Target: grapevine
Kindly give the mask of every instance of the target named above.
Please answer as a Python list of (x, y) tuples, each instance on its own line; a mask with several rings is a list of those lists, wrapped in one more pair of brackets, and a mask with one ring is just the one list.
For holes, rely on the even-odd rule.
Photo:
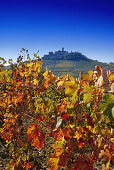
[[(64, 75), (60, 77), (57, 77), (50, 72), (47, 68), (45, 72), (42, 68), (42, 60), (35, 53), (34, 55), (38, 59), (32, 60), (26, 50), (28, 62), (23, 62), (23, 58), (20, 54), (15, 65), (10, 59), (11, 69), (4, 69), (4, 58), (2, 63), (0, 66), (0, 114), (1, 118), (0, 125), (0, 131), (1, 145), (7, 149), (9, 161), (5, 165), (5, 169), (27, 169), (35, 170), (40, 169), (53, 170), (57, 170), (62, 168), (72, 170), (70, 169), (77, 170), (94, 169), (94, 164), (98, 161), (102, 162), (102, 169), (110, 170), (110, 164), (114, 164), (114, 157), (113, 153), (114, 149), (113, 126), (114, 112), (114, 72), (107, 70), (106, 76), (103, 72), (103, 69), (99, 66), (95, 66), (95, 71), (89, 70), (88, 73), (81, 74), (78, 79), (77, 79), (69, 75)], [(103, 80), (105, 75), (106, 82)], [(44, 159), (46, 163), (43, 163)]]

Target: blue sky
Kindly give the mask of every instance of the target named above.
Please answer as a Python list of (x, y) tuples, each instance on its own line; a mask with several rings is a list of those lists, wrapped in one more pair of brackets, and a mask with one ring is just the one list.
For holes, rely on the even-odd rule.
[(4, 57), (5, 59), (12, 58), (15, 62), (18, 55), (18, 53), (23, 47), (29, 50), (30, 54), (39, 50), (40, 57), (46, 54), (50, 51), (55, 51), (60, 49), (63, 47), (68, 51), (78, 51), (83, 53), (89, 58), (104, 62), (114, 62), (114, 0), (4, 0), (0, 2), (0, 57)]

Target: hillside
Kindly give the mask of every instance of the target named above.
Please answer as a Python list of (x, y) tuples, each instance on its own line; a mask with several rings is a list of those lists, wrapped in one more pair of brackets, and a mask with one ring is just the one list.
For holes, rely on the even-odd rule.
[(96, 65), (97, 65), (101, 66), (104, 70), (105, 73), (106, 69), (113, 69), (114, 65), (100, 62), (96, 61), (98, 60), (93, 60), (88, 58), (84, 55), (82, 53), (76, 52), (72, 52), (68, 53), (66, 50), (65, 52), (63, 47), (61, 52), (60, 50), (53, 53), (54, 52), (49, 52), (49, 54), (48, 55), (44, 55), (44, 57), (42, 57), (43, 61), (43, 68), (44, 70), (47, 65), (48, 69), (52, 71), (52, 73), (58, 76), (65, 74), (69, 74), (75, 77), (78, 77), (81, 71), (82, 72), (86, 72), (91, 69), (94, 70)]
[[(97, 60), (93, 60), (86, 57), (86, 56), (79, 52), (69, 52), (64, 50), (64, 48), (61, 49), (63, 50), (56, 51), (53, 53), (54, 52), (49, 52), (49, 54), (45, 55), (42, 57), (43, 63), (43, 67), (44, 71), (47, 65), (48, 70), (51, 70), (54, 75), (59, 76), (63, 75), (64, 74), (69, 74), (75, 77), (79, 77), (80, 72), (83, 73), (88, 72), (88, 70), (95, 70), (95, 66), (97, 65), (101, 66), (104, 70), (104, 74), (108, 68), (109, 69), (112, 70), (114, 68), (114, 64), (112, 63), (108, 64), (106, 63), (98, 62)], [(11, 68), (10, 64), (9, 66), (4, 66), (4, 69), (9, 69)], [(28, 62), (30, 61), (26, 61), (24, 62)], [(33, 62), (35, 61), (34, 59)], [(20, 64), (22, 64), (21, 62)]]
[(58, 76), (65, 74), (69, 74), (75, 77), (78, 77), (81, 71), (82, 72), (86, 72), (91, 69), (94, 70), (95, 70), (95, 66), (97, 65), (102, 66), (102, 67), (104, 70), (105, 71), (107, 69), (111, 69), (111, 71), (114, 67), (114, 65), (109, 64), (100, 62), (94, 60), (84, 61), (83, 60), (77, 61), (60, 60), (54, 61), (56, 60), (43, 60), (43, 68), (44, 70), (47, 65), (48, 69), (52, 71), (53, 73), (54, 74)]

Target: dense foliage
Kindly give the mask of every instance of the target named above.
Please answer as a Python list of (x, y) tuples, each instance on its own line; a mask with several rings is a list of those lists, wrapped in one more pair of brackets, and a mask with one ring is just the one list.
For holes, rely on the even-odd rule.
[[(9, 164), (6, 165), (6, 169), (31, 169), (35, 170), (39, 169), (56, 170), (61, 168), (77, 170), (94, 169), (94, 162), (101, 161), (102, 163), (102, 168), (108, 170), (110, 166), (110, 163), (114, 164), (114, 158), (113, 154), (114, 148), (113, 127), (114, 109), (114, 73), (107, 69), (107, 75), (105, 76), (101, 67), (96, 66), (96, 71), (89, 70), (87, 74), (83, 74), (77, 79), (69, 75), (65, 75), (57, 78), (49, 70), (43, 71), (42, 68), (42, 60), (39, 58), (33, 62), (27, 54), (29, 63), (24, 63), (21, 56), (17, 59), (17, 64), (12, 64), (12, 69), (3, 70), (2, 63), (0, 67), (0, 112), (1, 120), (0, 124), (1, 126), (0, 131), (1, 143), (8, 149), (9, 159)], [(37, 54), (33, 55), (37, 58)], [(104, 85), (104, 77), (106, 82)], [(46, 163), (43, 163), (44, 159)]]

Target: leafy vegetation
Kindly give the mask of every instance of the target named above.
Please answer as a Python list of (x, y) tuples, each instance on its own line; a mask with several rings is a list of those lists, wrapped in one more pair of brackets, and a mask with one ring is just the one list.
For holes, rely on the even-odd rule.
[[(44, 71), (42, 69), (42, 60), (35, 53), (34, 56), (39, 58), (33, 62), (29, 56), (27, 51), (23, 50), (27, 53), (28, 62), (24, 64), (22, 55), (17, 60), (17, 62), (14, 66), (12, 60), (12, 69), (3, 70), (3, 62), (0, 67), (0, 117), (1, 115), (0, 129), (1, 145), (7, 149), (9, 161), (5, 165), (5, 169), (27, 169), (35, 170), (37, 169), (56, 170), (61, 168), (77, 170), (93, 169), (96, 162), (101, 160), (102, 164), (102, 169), (110, 169), (110, 164), (114, 164), (114, 158), (113, 154), (114, 148), (113, 128), (114, 110), (114, 73), (109, 70), (108, 69), (106, 75), (104, 75), (102, 67), (98, 66), (95, 67), (96, 71), (89, 70), (88, 73), (83, 74), (77, 79), (70, 75), (64, 75), (60, 77), (57, 77), (48, 70)], [(106, 80), (104, 84), (104, 76)]]

